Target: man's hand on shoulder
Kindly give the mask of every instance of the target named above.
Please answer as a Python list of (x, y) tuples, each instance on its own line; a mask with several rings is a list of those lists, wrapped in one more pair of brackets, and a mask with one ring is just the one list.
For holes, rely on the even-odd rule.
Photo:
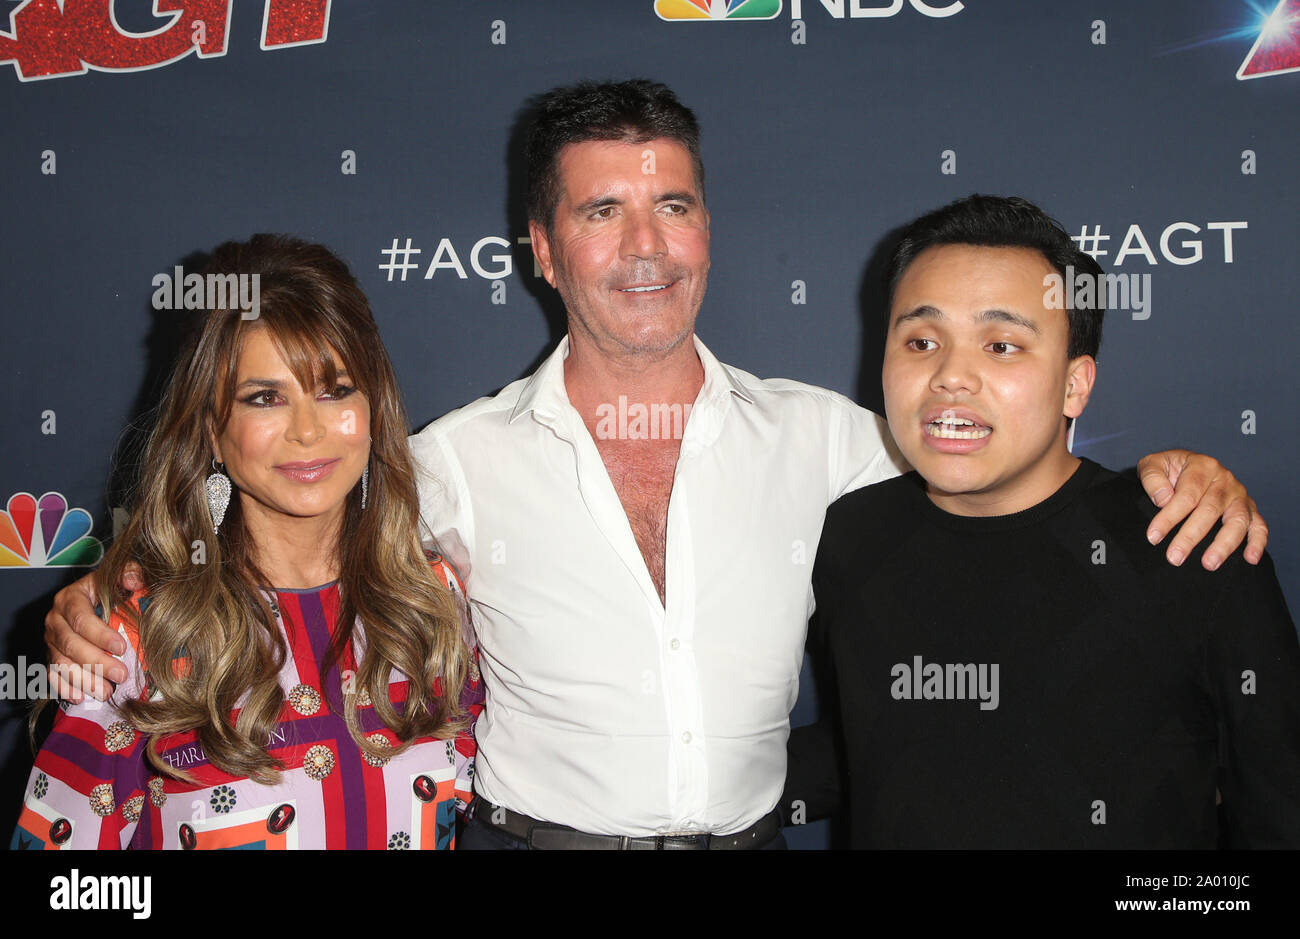
[[(113, 656), (124, 654), (127, 648), (121, 636), (95, 614), (94, 574), (88, 574), (55, 594), (53, 607), (45, 619), (45, 636), (55, 691), (61, 699), (76, 703), (82, 701), (84, 692), (99, 700), (107, 700), (113, 690), (102, 678), (118, 683), (127, 677), (125, 667)], [(131, 591), (142, 588), (143, 584), (137, 569), (131, 568), (123, 575), (122, 586)]]
[(1138, 474), (1144, 488), (1160, 511), (1149, 524), (1147, 538), (1156, 545), (1179, 523), (1183, 524), (1165, 552), (1168, 562), (1179, 566), (1221, 518), (1222, 527), (1202, 557), (1202, 567), (1214, 571), (1245, 541), (1243, 556), (1252, 565), (1260, 562), (1267, 544), (1269, 528), (1239, 480), (1214, 458), (1184, 450), (1170, 450), (1146, 456), (1138, 463)]

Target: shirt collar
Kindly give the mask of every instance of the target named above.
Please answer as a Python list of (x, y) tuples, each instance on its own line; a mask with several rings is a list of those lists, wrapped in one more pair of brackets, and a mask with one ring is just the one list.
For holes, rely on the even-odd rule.
[(569, 337), (567, 332), (556, 348), (526, 381), (521, 391), (517, 402), (510, 415), (508, 422), (513, 423), (521, 416), (531, 411), (540, 419), (552, 421), (571, 407), (564, 384), (563, 365), (569, 350)]
[(697, 336), (693, 336), (694, 344), (703, 366), (705, 374), (705, 379), (701, 394), (701, 400), (721, 400), (726, 393), (732, 394), (748, 403), (753, 404), (754, 400), (748, 390), (743, 386), (730, 369), (719, 361)]
[[(560, 415), (572, 409), (564, 383), (564, 362), (569, 352), (569, 337), (567, 332), (556, 348), (526, 382), (509, 417), (509, 424), (531, 410), (539, 420), (547, 423), (556, 420)], [(754, 399), (732, 372), (715, 357), (697, 335), (692, 335), (693, 343), (702, 364), (705, 378), (698, 400), (701, 405), (722, 406), (728, 393), (752, 404)]]

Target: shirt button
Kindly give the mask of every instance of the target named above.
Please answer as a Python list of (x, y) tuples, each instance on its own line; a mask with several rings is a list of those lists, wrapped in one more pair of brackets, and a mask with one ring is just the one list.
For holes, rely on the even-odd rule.
[(688, 744), (692, 741), (692, 734), (688, 731), (683, 733), (682, 738), (683, 743)]
[(678, 638), (673, 638), (670, 642), (670, 648), (673, 650), (677, 650), (680, 646), (680, 642)]

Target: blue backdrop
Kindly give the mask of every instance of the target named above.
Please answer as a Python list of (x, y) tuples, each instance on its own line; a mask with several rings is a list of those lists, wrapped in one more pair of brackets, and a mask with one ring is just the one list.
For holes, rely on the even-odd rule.
[[(1117, 468), (1154, 449), (1181, 445), (1215, 454), (1245, 481), (1273, 526), (1272, 555), (1293, 604), (1300, 578), (1293, 471), (1300, 445), (1282, 396), (1294, 390), (1300, 75), (1300, 0), (1092, 0), (1088, 4), (969, 0), (731, 0), (576, 0), (550, 4), (516, 0), (161, 0), (36, 0), (0, 2), (0, 101), (8, 128), (0, 145), (0, 194), (4, 208), (0, 465), (0, 540), (0, 663), (41, 660), (41, 620), (55, 589), (81, 573), (114, 526), (109, 463), (126, 425), (151, 406), (184, 312), (152, 308), (153, 278), (222, 241), (260, 231), (287, 231), (328, 243), (350, 261), (369, 295), (418, 425), (530, 371), (563, 332), (560, 308), (532, 265), (521, 202), (518, 114), (526, 96), (573, 79), (644, 76), (668, 82), (701, 118), (712, 225), (712, 280), (697, 329), (719, 358), (763, 376), (793, 378), (834, 388), (881, 410), (875, 325), (881, 245), (891, 230), (922, 211), (973, 191), (1027, 195), (1057, 216), (1110, 271), (1150, 276), (1146, 308), (1108, 316), (1097, 392), (1076, 430), (1075, 451)], [(31, 758), (19, 728), (27, 701), (0, 701), (0, 825), (12, 825)], [(791, 838), (804, 846), (825, 843), (826, 829), (813, 827)], [(806, 686), (794, 720), (815, 713)]]

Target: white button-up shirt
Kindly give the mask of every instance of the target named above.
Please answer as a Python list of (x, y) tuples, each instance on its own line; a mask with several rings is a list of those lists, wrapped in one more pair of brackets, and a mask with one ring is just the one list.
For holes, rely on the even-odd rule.
[(568, 337), (533, 375), (441, 418), (412, 438), (425, 526), (466, 582), (475, 619), (488, 703), (477, 724), (476, 790), (481, 797), (523, 814), (590, 832), (639, 836), (685, 831), (730, 833), (746, 828), (774, 808), (784, 785), (790, 710), (796, 701), (808, 616), (812, 613), (811, 571), (827, 505), (848, 490), (896, 476), (904, 467), (881, 419), (834, 392), (787, 380), (762, 380), (720, 362), (696, 339), (705, 379), (685, 426), (667, 513), (666, 606), (661, 602), (594, 441), (567, 396), (563, 373)]

